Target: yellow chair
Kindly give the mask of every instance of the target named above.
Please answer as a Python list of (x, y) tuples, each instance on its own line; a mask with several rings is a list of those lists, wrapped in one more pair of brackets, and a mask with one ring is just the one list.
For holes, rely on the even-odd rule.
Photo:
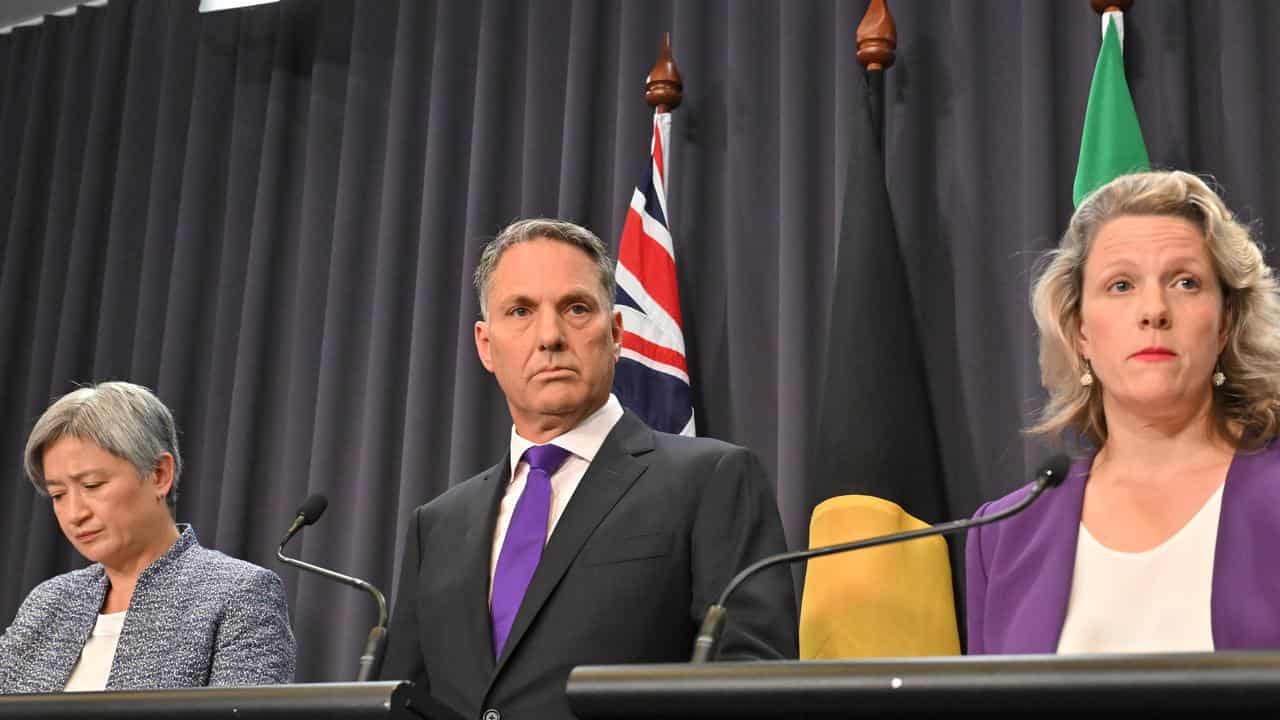
[[(940, 535), (809, 560), (803, 592), (799, 631), (801, 660), (952, 655), (960, 654), (949, 558), (945, 541)], [(810, 547), (836, 544), (884, 534), (928, 527), (893, 502), (867, 495), (847, 495), (829, 499), (816, 506), (811, 518)]]

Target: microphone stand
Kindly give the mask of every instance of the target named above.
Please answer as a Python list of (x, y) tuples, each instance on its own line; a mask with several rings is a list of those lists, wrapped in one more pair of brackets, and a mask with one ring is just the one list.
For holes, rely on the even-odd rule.
[(1048, 488), (1060, 484), (1065, 477), (1069, 461), (1063, 456), (1050, 461), (1039, 473), (1028, 495), (1020, 502), (1002, 511), (979, 518), (966, 518), (924, 528), (811, 549), (792, 551), (764, 558), (746, 567), (732, 578), (717, 602), (709, 607), (695, 640), (691, 663), (703, 663), (716, 659), (727, 613), (725, 606), (731, 593), (745, 580), (759, 571), (775, 565), (910, 540), (927, 536), (938, 535), (997, 522), (1022, 511), (1031, 504)]
[(367, 592), (373, 597), (378, 607), (378, 623), (370, 630), (360, 662), (356, 682), (363, 682), (375, 679), (380, 671), (387, 637), (388, 612), (385, 597), (376, 587), (364, 580), (343, 574), (287, 556), (283, 553), (284, 547), (301, 525), (295, 522), (296, 527), (291, 529), (279, 545), (276, 555), (278, 559), (287, 564)]

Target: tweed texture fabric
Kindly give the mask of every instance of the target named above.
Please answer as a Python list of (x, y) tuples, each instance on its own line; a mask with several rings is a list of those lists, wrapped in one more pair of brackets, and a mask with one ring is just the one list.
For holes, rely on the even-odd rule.
[[(200, 546), (191, 526), (184, 526), (175, 545), (139, 575), (119, 640), (106, 687), (110, 690), (273, 684), (292, 681), (297, 656), (283, 586), (275, 572)], [(110, 583), (101, 563), (49, 578), (31, 591), (0, 640), (0, 693), (12, 694), (62, 691), (96, 622)]]

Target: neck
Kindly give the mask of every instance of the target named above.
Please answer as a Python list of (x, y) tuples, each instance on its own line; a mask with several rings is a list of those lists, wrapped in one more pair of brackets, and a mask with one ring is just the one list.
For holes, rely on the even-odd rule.
[(156, 534), (155, 539), (149, 543), (139, 552), (133, 554), (126, 560), (118, 562), (103, 562), (104, 569), (110, 583), (110, 587), (101, 612), (108, 613), (117, 612), (127, 609), (138, 579), (143, 572), (170, 549), (180, 536), (175, 523), (169, 522), (162, 532)]
[(522, 437), (537, 444), (543, 444), (578, 427), (583, 421), (605, 405), (608, 400), (607, 396), (604, 400), (595, 405), (577, 409), (569, 413), (556, 415), (538, 415), (526, 418), (517, 418), (516, 414), (512, 412), (513, 422), (517, 433)]
[(1111, 471), (1113, 477), (1146, 479), (1157, 483), (1159, 478), (1172, 476), (1176, 473), (1162, 471), (1231, 459), (1234, 452), (1233, 444), (1220, 433), (1214, 420), (1211, 394), (1192, 412), (1175, 415), (1151, 416), (1132, 412), (1116, 407), (1114, 403), (1104, 405), (1108, 435), (1094, 462), (1095, 468), (1102, 466)]

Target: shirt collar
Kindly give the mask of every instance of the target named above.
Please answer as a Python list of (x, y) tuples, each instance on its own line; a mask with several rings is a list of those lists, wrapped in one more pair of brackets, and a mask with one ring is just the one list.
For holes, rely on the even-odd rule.
[[(609, 433), (625, 413), (616, 395), (610, 394), (607, 402), (572, 429), (548, 441), (569, 451), (574, 455), (589, 463), (593, 460)], [(510, 453), (511, 474), (509, 481), (514, 478), (515, 471), (525, 451), (538, 444), (520, 436), (513, 425), (511, 430)]]

